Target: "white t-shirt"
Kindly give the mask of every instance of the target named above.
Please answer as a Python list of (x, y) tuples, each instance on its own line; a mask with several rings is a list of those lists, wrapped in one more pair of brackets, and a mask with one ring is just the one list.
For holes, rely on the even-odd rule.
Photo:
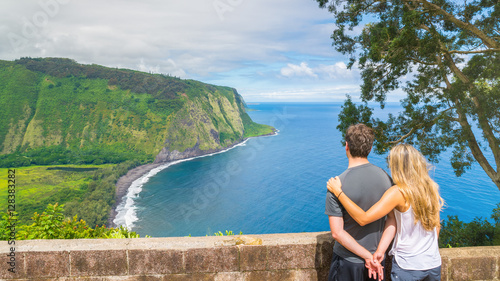
[(406, 212), (400, 212), (394, 208), (394, 212), (397, 223), (397, 230), (392, 249), (389, 254), (394, 255), (396, 263), (402, 268), (408, 270), (426, 270), (435, 268), (441, 265), (441, 259), (439, 251), (437, 231), (435, 227), (432, 231), (426, 231), (423, 227), (420, 221), (414, 224), (414, 213), (411, 206)]

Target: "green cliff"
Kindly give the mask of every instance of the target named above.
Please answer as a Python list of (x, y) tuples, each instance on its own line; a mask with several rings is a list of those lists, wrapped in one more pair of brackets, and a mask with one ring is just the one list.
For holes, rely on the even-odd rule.
[(248, 137), (273, 133), (273, 127), (254, 123), (246, 113), (243, 99), (234, 88), (211, 85), (192, 80), (184, 80), (166, 75), (145, 73), (131, 70), (110, 68), (97, 65), (82, 65), (68, 59), (52, 58), (37, 59), (24, 58), (14, 61), (0, 61), (0, 138), (0, 167), (16, 167), (33, 165), (118, 163), (128, 160), (139, 160), (143, 163), (162, 162), (204, 154), (226, 148)]

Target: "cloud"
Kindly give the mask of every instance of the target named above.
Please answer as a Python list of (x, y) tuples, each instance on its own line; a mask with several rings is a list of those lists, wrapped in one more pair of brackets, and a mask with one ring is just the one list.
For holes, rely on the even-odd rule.
[(282, 68), (280, 72), (283, 76), (287, 77), (298, 76), (307, 76), (315, 78), (319, 77), (313, 72), (313, 70), (309, 67), (308, 67), (307, 63), (303, 62), (299, 65), (297, 65), (289, 63), (286, 67)]
[(308, 89), (280, 89), (272, 91), (266, 91), (247, 94), (247, 101), (257, 101), (280, 102), (286, 101), (297, 102), (335, 102), (344, 101), (346, 94), (353, 95), (359, 95), (359, 85), (352, 84), (350, 85), (346, 85), (331, 87), (312, 87)]
[(353, 74), (351, 70), (348, 70), (346, 64), (343, 62), (338, 62), (332, 65), (321, 65), (316, 68), (317, 72), (322, 74), (322, 75), (331, 79), (349, 79), (353, 77)]
[[(13, 47), (8, 40), (1, 41), (2, 58), (15, 59), (21, 54), (32, 56), (46, 55), (53, 56), (65, 55), (74, 58), (83, 58), (87, 61), (109, 65), (124, 65), (134, 68), (142, 58), (150, 57), (160, 61), (175, 60), (182, 68), (193, 74), (208, 75), (207, 68), (211, 71), (222, 71), (237, 67), (240, 62), (246, 60), (273, 60), (280, 57), (278, 52), (294, 50), (294, 44), (305, 32), (304, 27), (310, 26), (310, 21), (319, 14), (327, 14), (313, 3), (305, 4), (298, 0), (276, 1), (270, 2), (261, 0), (249, 1), (218, 0), (215, 2), (228, 4), (232, 8), (225, 11), (221, 20), (221, 11), (216, 9), (213, 1), (200, 0), (188, 1), (150, 1), (115, 0), (105, 1), (89, 0), (84, 2), (72, 0), (41, 0), (39, 5), (32, 5), (23, 11), (24, 4), (20, 2), (4, 1), (0, 4), (0, 14), (3, 20), (0, 26), (1, 38), (7, 38), (9, 34), (20, 40)], [(297, 30), (293, 35), (287, 30)]]
[(270, 92), (283, 93), (290, 87), (307, 96), (307, 89), (335, 87), (356, 84), (358, 72), (346, 70), (343, 61), (348, 59), (332, 50), (330, 36), (334, 28), (332, 15), (326, 10), (318, 8), (316, 1), (291, 0), (209, 0), (175, 1), (153, 0), (138, 1), (132, 0), (85, 1), (67, 0), (40, 0), (29, 5), (21, 1), (0, 1), (0, 36), (7, 40), (0, 40), (0, 59), (11, 60), (26, 56), (37, 57), (67, 57), (85, 64), (94, 63), (110, 67), (129, 68), (147, 72), (171, 74), (178, 77), (200, 80), (204, 82), (236, 87), (246, 99), (247, 94)]
[(348, 81), (351, 82), (356, 80), (359, 76), (359, 70), (356, 66), (349, 70), (344, 62), (340, 61), (330, 65), (320, 64), (314, 67), (310, 67), (307, 62), (301, 62), (299, 65), (295, 64), (289, 63), (284, 67), (280, 69), (280, 75), (287, 78), (298, 77), (307, 77), (316, 80), (318, 79), (332, 81), (337, 81), (342, 80), (346, 82)]

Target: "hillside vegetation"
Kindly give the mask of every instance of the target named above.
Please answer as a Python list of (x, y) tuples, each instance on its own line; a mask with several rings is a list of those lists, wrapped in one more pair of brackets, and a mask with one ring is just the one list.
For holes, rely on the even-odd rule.
[(198, 144), (200, 150), (221, 149), (241, 140), (245, 137), (271, 133), (272, 127), (253, 123), (245, 111), (243, 99), (233, 88), (209, 85), (198, 81), (186, 80), (159, 74), (150, 74), (129, 70), (108, 68), (96, 65), (81, 65), (71, 60), (54, 58), (36, 59), (25, 58), (12, 62), (0, 61), (0, 119), (0, 167), (59, 164), (91, 164), (118, 163), (128, 160), (139, 160), (144, 163), (153, 161), (156, 155), (164, 148), (181, 152)]
[[(18, 168), (18, 195), (19, 216), (24, 223), (36, 211), (40, 212), (50, 203), (66, 204), (66, 214), (72, 216), (77, 214), (90, 224), (105, 224), (111, 206), (114, 202), (114, 185), (119, 177), (135, 166), (147, 163), (168, 161), (219, 150), (240, 142), (246, 137), (270, 134), (274, 129), (270, 126), (254, 123), (245, 111), (245, 103), (235, 89), (229, 87), (215, 86), (192, 80), (185, 80), (161, 74), (150, 74), (131, 70), (110, 68), (97, 65), (81, 65), (70, 59), (54, 58), (24, 58), (14, 61), (0, 61), (0, 156), (0, 168)], [(88, 167), (98, 167), (97, 171), (75, 171), (47, 170), (47, 166), (70, 165), (93, 165)], [(6, 189), (7, 181), (1, 181), (0, 191)], [(0, 207), (4, 208), (6, 201), (1, 197)]]

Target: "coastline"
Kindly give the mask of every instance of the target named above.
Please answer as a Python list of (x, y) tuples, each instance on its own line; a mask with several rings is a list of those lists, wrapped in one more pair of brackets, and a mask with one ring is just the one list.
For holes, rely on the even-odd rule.
[[(192, 153), (188, 156), (184, 157), (180, 156), (179, 158), (175, 159), (142, 165), (129, 170), (126, 175), (123, 176), (118, 179), (115, 185), (115, 202), (112, 207), (108, 216), (107, 225), (109, 227), (117, 227), (114, 221), (118, 213), (117, 208), (123, 201), (125, 197), (128, 193), (129, 189), (134, 182), (154, 169), (162, 166), (166, 166), (176, 161), (182, 160), (187, 161), (198, 157), (207, 156), (227, 151), (239, 145), (244, 143), (249, 139), (254, 137), (248, 137), (250, 138), (245, 138), (238, 142), (236, 142), (225, 148), (204, 151), (198, 150), (198, 153), (192, 154)], [(272, 131), (274, 132), (268, 134), (257, 136), (256, 137), (273, 136), (278, 134), (277, 130)]]
[(118, 227), (113, 222), (116, 217), (117, 213), (116, 208), (122, 203), (123, 199), (126, 195), (130, 186), (131, 186), (133, 182), (151, 171), (151, 170), (160, 166), (168, 163), (151, 163), (139, 166), (138, 166), (128, 171), (126, 175), (123, 176), (118, 179), (115, 185), (115, 202), (112, 207), (108, 216), (107, 225), (109, 227)]

